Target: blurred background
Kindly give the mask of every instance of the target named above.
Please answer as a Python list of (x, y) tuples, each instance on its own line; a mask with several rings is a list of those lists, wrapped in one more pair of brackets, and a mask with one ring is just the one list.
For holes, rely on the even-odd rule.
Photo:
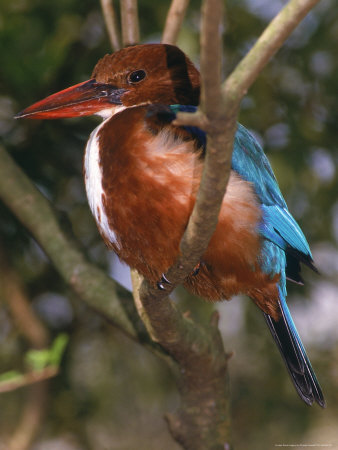
[[(291, 383), (260, 312), (247, 298), (239, 298), (217, 305), (221, 315), (221, 327), (226, 349), (234, 351), (230, 369), (234, 445), (236, 449), (262, 450), (285, 444), (330, 444), (330, 448), (338, 448), (338, 300), (337, 296), (338, 250), (337, 152), (338, 94), (338, 9), (335, 1), (322, 0), (297, 29), (256, 81), (242, 104), (240, 121), (255, 134), (267, 153), (291, 211), (308, 237), (320, 276), (304, 268), (305, 287), (289, 285), (289, 305), (327, 400), (327, 408), (308, 407), (300, 401)], [(38, 433), (31, 448), (37, 450), (117, 449), (122, 450), (179, 449), (168, 433), (163, 414), (177, 407), (178, 397), (169, 369), (153, 355), (115, 330), (70, 291), (34, 240), (6, 207), (0, 202), (0, 265), (2, 278), (12, 272), (16, 284), (42, 323), (44, 332), (50, 339), (62, 332), (68, 333), (69, 342), (58, 376), (49, 381), (45, 394), (47, 407), (43, 418), (39, 419)], [(122, 277), (113, 254), (105, 249), (88, 208), (82, 178), (82, 157), (85, 144), (98, 119), (88, 118), (53, 121), (13, 121), (13, 115), (34, 102), (52, 93), (89, 78), (98, 59), (111, 51), (98, 0), (60, 0), (52, 2), (41, 0), (0, 0), (0, 141), (20, 166), (55, 207), (62, 226), (74, 235), (89, 259), (115, 276)], [(224, 41), (224, 77), (250, 48), (266, 25), (286, 2), (279, 0), (228, 0), (226, 10)], [(0, 306), (0, 374), (13, 369), (23, 370), (23, 355), (31, 345), (19, 330), (11, 309), (2, 295)], [(6, 449), (6, 439), (16, 430), (33, 391), (24, 388), (0, 394), (0, 449)], [(141, 42), (159, 42), (170, 1), (140, 0), (139, 7)], [(191, 1), (178, 44), (198, 66), (200, 2)], [(175, 295), (182, 308), (201, 321), (208, 319), (212, 306), (199, 299), (191, 298), (180, 288)], [(118, 285), (118, 293), (129, 303), (131, 294)], [(128, 283), (128, 273), (124, 273), (124, 283)]]

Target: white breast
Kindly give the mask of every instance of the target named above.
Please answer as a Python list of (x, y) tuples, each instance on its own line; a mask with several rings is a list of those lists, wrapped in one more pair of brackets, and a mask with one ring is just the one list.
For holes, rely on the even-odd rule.
[(117, 245), (117, 239), (113, 229), (110, 227), (104, 206), (102, 202), (102, 195), (104, 192), (102, 186), (102, 171), (100, 165), (100, 161), (98, 137), (98, 133), (108, 119), (106, 119), (103, 123), (96, 127), (91, 134), (86, 147), (84, 159), (84, 171), (86, 192), (90, 208), (96, 220), (98, 226), (101, 231), (110, 242)]

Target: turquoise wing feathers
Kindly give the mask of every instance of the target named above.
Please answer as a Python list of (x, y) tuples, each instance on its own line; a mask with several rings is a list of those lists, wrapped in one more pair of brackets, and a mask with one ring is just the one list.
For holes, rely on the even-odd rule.
[[(258, 231), (264, 238), (276, 245), (283, 250), (287, 252), (296, 252), (301, 254), (303, 262), (312, 261), (312, 255), (307, 241), (303, 233), (295, 220), (289, 212), (285, 201), (282, 195), (270, 164), (267, 158), (258, 142), (244, 126), (238, 124), (237, 130), (235, 135), (232, 162), (232, 169), (236, 172), (244, 179), (252, 184), (259, 200), (261, 204), (262, 216), (262, 220)], [(204, 148), (206, 144), (206, 133), (195, 127), (185, 127), (198, 141)], [(172, 105), (170, 110), (175, 114), (180, 111), (188, 112), (192, 112), (196, 111), (196, 107), (192, 106)]]
[[(307, 240), (297, 223), (289, 212), (269, 162), (260, 145), (247, 129), (239, 124), (235, 135), (232, 162), (232, 169), (239, 174), (241, 178), (252, 184), (260, 204), (262, 216), (257, 232), (263, 237), (260, 252), (257, 256), (261, 270), (272, 277), (276, 274), (280, 274), (279, 283), (279, 297), (278, 306), (280, 314), (279, 320), (274, 320), (268, 313), (263, 312), (267, 324), (286, 365), (294, 385), (301, 398), (310, 406), (315, 400), (320, 406), (325, 407), (325, 400), (322, 392), (286, 303), (286, 277), (298, 283), (303, 283), (300, 274), (300, 261), (316, 270), (312, 263), (312, 257)], [(199, 146), (205, 148), (206, 144), (206, 134), (201, 130), (195, 127), (185, 127), (199, 144)], [(197, 107), (175, 105), (169, 110), (174, 117), (178, 111), (194, 112)]]
[(294, 249), (312, 260), (312, 257), (308, 242), (296, 221), (290, 214), (268, 160), (262, 149), (254, 137), (239, 123), (235, 138), (232, 165), (233, 169), (243, 178), (253, 184), (258, 197), (261, 202), (262, 216), (262, 221), (259, 228), (260, 234), (284, 250)]

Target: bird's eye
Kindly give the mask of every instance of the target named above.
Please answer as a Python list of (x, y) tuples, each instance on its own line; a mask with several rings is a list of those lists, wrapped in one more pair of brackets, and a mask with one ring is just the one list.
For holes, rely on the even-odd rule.
[(129, 74), (128, 79), (129, 82), (132, 83), (137, 83), (143, 80), (146, 76), (146, 72), (143, 70), (138, 70)]

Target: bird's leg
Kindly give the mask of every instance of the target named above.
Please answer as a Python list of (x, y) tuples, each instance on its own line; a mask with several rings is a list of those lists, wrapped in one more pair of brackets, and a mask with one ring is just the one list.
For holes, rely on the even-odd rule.
[(165, 290), (165, 286), (166, 284), (171, 285), (171, 282), (166, 278), (165, 274), (162, 274), (160, 281), (157, 282), (157, 285), (158, 289), (163, 290)]
[[(172, 284), (165, 275), (164, 272), (161, 276), (161, 278), (157, 283), (157, 285), (158, 289), (163, 290), (165, 290), (165, 286), (167, 285), (171, 285)], [(194, 268), (190, 275), (191, 276), (197, 276), (201, 268), (204, 263), (203, 262), (199, 262)]]
[(192, 276), (196, 276), (198, 274), (203, 263), (204, 262), (199, 262), (194, 268), (194, 269), (191, 274)]

